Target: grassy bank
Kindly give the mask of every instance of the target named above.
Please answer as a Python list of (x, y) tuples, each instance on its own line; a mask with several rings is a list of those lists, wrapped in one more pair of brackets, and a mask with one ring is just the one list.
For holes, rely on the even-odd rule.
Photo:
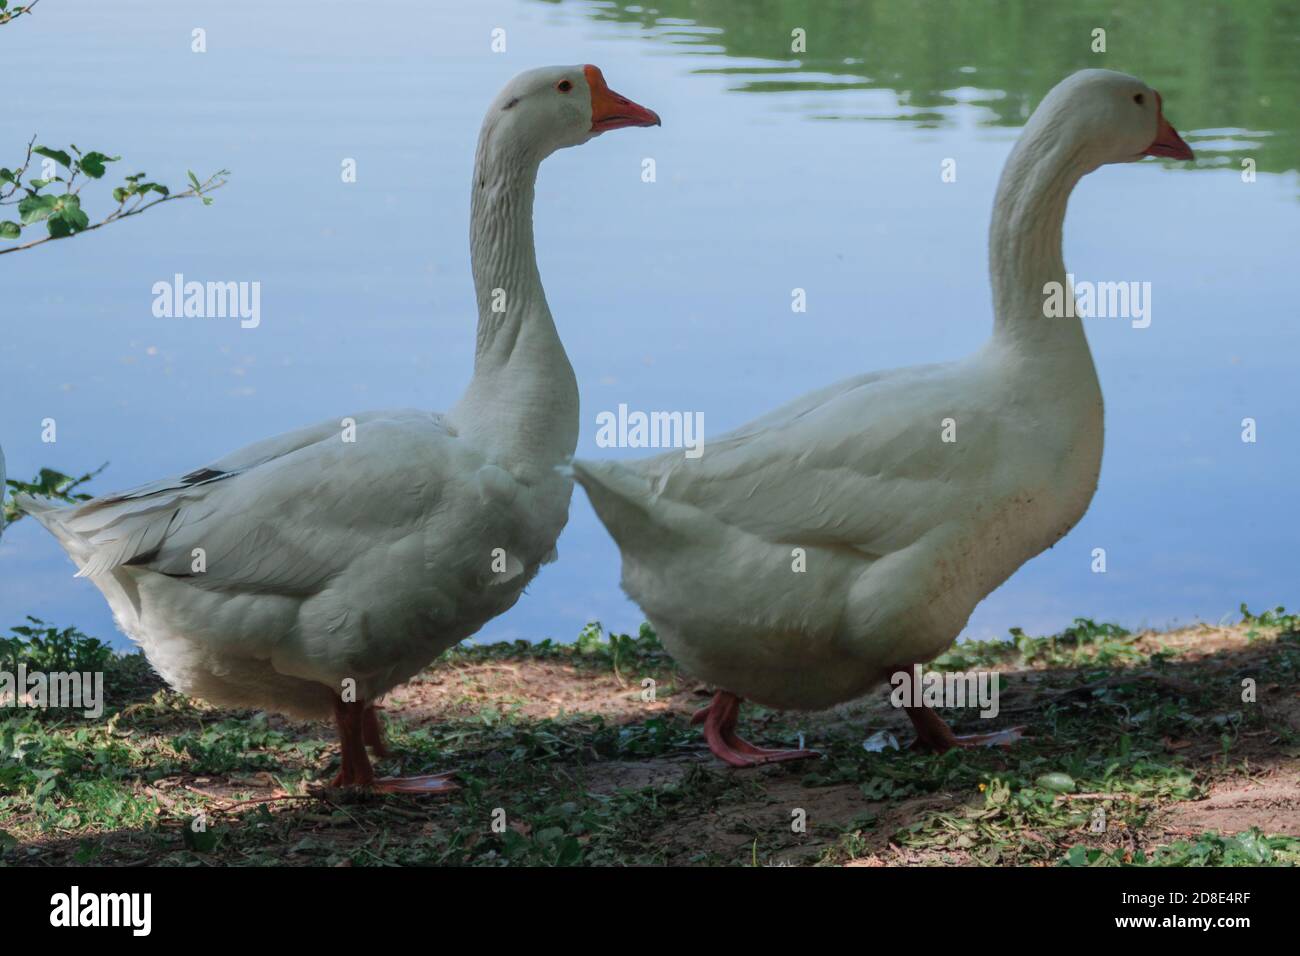
[[(590, 627), (575, 645), (494, 645), (454, 649), (385, 703), (393, 757), (378, 768), (387, 774), (456, 769), (462, 790), (445, 798), (375, 797), (320, 788), (338, 766), (330, 727), (199, 705), (162, 687), (140, 656), (117, 657), (81, 643), (80, 634), (33, 625), (0, 649), (0, 659), (36, 654), (48, 670), (82, 653), (106, 669), (110, 707), (99, 721), (22, 709), (0, 710), (0, 861), (9, 865), (516, 864), (1143, 865), (1296, 864), (1300, 855), (1300, 620), (1277, 610), (1231, 626), (1136, 634), (1082, 620), (1064, 634), (958, 647), (934, 666), (996, 670), (1002, 678), (1000, 726), (1023, 724), (1031, 737), (1011, 750), (961, 751), (938, 756), (891, 749), (867, 751), (862, 742), (883, 730), (907, 747), (911, 727), (883, 689), (853, 704), (811, 716), (744, 707), (741, 732), (761, 745), (794, 745), (801, 733), (822, 759), (733, 772), (712, 758), (689, 719), (709, 690), (676, 669), (650, 632), (609, 638)], [(989, 729), (971, 710), (944, 714), (959, 733)], [(1255, 701), (1242, 700), (1245, 680), (1255, 681)]]

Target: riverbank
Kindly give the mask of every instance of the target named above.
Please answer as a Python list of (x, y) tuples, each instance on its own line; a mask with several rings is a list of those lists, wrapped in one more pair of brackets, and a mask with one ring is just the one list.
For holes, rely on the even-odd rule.
[[(992, 670), (1002, 676), (998, 727), (1023, 724), (1029, 737), (1010, 750), (955, 751), (940, 757), (896, 749), (868, 752), (863, 741), (884, 730), (906, 746), (913, 734), (905, 716), (889, 705), (887, 689), (829, 712), (807, 715), (743, 708), (741, 732), (759, 744), (794, 746), (800, 733), (823, 758), (735, 772), (710, 755), (690, 717), (710, 691), (676, 669), (650, 632), (609, 639), (590, 628), (575, 645), (497, 645), (456, 649), (388, 699), (384, 710), (394, 757), (379, 767), (390, 774), (456, 769), (462, 790), (443, 798), (376, 798), (319, 788), (338, 768), (331, 728), (261, 714), (212, 709), (162, 688), (138, 656), (111, 665), (108, 714), (97, 722), (6, 710), (0, 729), (0, 860), (7, 864), (207, 865), (528, 864), (1104, 865), (1109, 863), (1240, 864), (1300, 863), (1300, 619), (1271, 612), (1231, 626), (1136, 634), (1083, 620), (1061, 635), (961, 646), (934, 664), (949, 670)], [(945, 713), (958, 733), (989, 729), (971, 710)]]

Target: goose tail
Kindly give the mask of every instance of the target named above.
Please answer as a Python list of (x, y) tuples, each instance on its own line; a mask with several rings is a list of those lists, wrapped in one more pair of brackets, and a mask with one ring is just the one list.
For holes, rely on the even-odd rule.
[(13, 500), (19, 510), (30, 516), (49, 531), (77, 565), (79, 569), (84, 568), (91, 555), (92, 548), (82, 537), (69, 529), (65, 523), (65, 519), (76, 510), (76, 506), (45, 496), (20, 493), (13, 496)]
[(73, 506), (46, 496), (23, 493), (17, 493), (12, 497), (15, 503), (21, 511), (34, 518), (53, 532), (54, 526), (58, 522), (57, 512), (72, 510)]
[(134, 639), (134, 634), (139, 625), (138, 590), (128, 576), (117, 570), (114, 564), (104, 562), (102, 550), (95, 545), (89, 536), (76, 530), (71, 524), (84, 506), (70, 503), (40, 495), (18, 494), (13, 497), (17, 506), (49, 531), (78, 568), (77, 577), (89, 577), (104, 595), (120, 629)]
[(657, 541), (663, 542), (672, 537), (664, 510), (667, 503), (659, 501), (650, 481), (637, 471), (617, 462), (574, 459), (571, 466), (573, 478), (584, 488), (598, 516), (623, 551), (633, 546), (640, 548)]

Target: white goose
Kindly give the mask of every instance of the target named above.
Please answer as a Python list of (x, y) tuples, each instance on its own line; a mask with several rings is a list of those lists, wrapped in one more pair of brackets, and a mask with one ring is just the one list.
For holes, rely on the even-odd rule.
[(186, 474), (68, 508), (50, 500), (19, 496), (20, 505), (44, 525), (105, 595), (122, 630), (139, 643), (158, 672), (177, 690), (221, 705), (262, 707), (305, 717), (335, 716), (342, 745), (342, 767), (334, 783), (415, 792), (451, 790), (448, 774), (376, 782), (365, 746), (384, 752), (373, 702), (514, 604), (542, 564), (553, 559), (555, 542), (566, 521), (573, 483), (556, 470), (573, 454), (579, 427), (576, 381), (547, 305), (536, 264), (532, 226), (534, 184), (539, 165), (550, 153), (619, 127), (659, 125), (658, 115), (610, 91), (598, 69), (590, 65), (536, 69), (513, 78), (490, 106), (479, 137), (472, 188), (471, 248), (479, 315), (474, 373), (464, 396), (450, 413), (392, 409), (356, 414), (354, 436), (336, 419), (263, 441)]
[[(1103, 165), (1154, 155), (1190, 160), (1191, 151), (1163, 116), (1159, 95), (1133, 76), (1089, 69), (1058, 83), (1034, 112), (1006, 164), (997, 192), (990, 233), (990, 266), (995, 322), (993, 337), (980, 351), (960, 362), (867, 374), (814, 392), (706, 445), (703, 456), (692, 460), (677, 452), (628, 463), (575, 461), (574, 472), (623, 554), (623, 589), (639, 603), (669, 650), (690, 672), (722, 689), (700, 715), (712, 752), (735, 767), (806, 756), (812, 752), (762, 750), (735, 735), (739, 695), (776, 708), (821, 709), (855, 698), (894, 672), (932, 659), (952, 644), (976, 605), (1021, 565), (1060, 539), (1084, 514), (1096, 488), (1102, 452), (1103, 406), (1091, 355), (1079, 318), (1044, 318), (1045, 283), (1067, 283), (1060, 242), (1068, 197), (1079, 178)], [(932, 709), (909, 708), (921, 745), (936, 748), (1011, 741), (1015, 732), (958, 739)], [(944, 420), (954, 420), (956, 442), (943, 441)], [(797, 549), (802, 549), (807, 571), (796, 574)]]

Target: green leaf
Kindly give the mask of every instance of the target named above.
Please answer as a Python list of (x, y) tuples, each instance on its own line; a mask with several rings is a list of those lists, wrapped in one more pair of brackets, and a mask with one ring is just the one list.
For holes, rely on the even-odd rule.
[(17, 183), (14, 174), (10, 169), (6, 168), (0, 167), (0, 182)]
[(0, 221), (0, 239), (18, 239), (21, 233), (21, 226), (17, 223), (10, 221)]
[(51, 216), (47, 221), (47, 228), (49, 235), (53, 238), (62, 238), (72, 234), (73, 230), (68, 222), (60, 216)]
[[(89, 224), (88, 215), (81, 209), (79, 198), (75, 195), (67, 195), (61, 198), (61, 209), (58, 216), (69, 228), (70, 232), (78, 232), (86, 228)], [(55, 221), (52, 216), (50, 222)]]
[(187, 170), (188, 179), (195, 191), (201, 190), (201, 184), (199, 180), (192, 170)]
[(79, 162), (79, 167), (88, 177), (96, 179), (101, 178), (105, 173), (105, 163), (120, 161), (121, 157), (117, 156), (111, 157), (97, 151), (91, 151), (82, 156)]
[(1035, 784), (1041, 788), (1061, 793), (1073, 793), (1076, 788), (1076, 783), (1073, 778), (1063, 772), (1051, 772), (1038, 777)]
[(38, 146), (33, 149), (33, 153), (55, 160), (65, 167), (71, 169), (72, 164), (72, 160), (69, 154), (65, 151), (53, 149), (43, 146)]
[(129, 189), (119, 186), (120, 187), (115, 187), (112, 193), (114, 200), (120, 204), (124, 202), (132, 193)]
[(206, 829), (195, 829), (195, 819), (190, 817), (182, 831), (182, 840), (185, 848), (198, 852), (211, 852), (217, 845), (217, 833)]
[(46, 219), (50, 216), (54, 209), (58, 197), (47, 195), (30, 195), (19, 202), (18, 207), (22, 224), (25, 225)]

